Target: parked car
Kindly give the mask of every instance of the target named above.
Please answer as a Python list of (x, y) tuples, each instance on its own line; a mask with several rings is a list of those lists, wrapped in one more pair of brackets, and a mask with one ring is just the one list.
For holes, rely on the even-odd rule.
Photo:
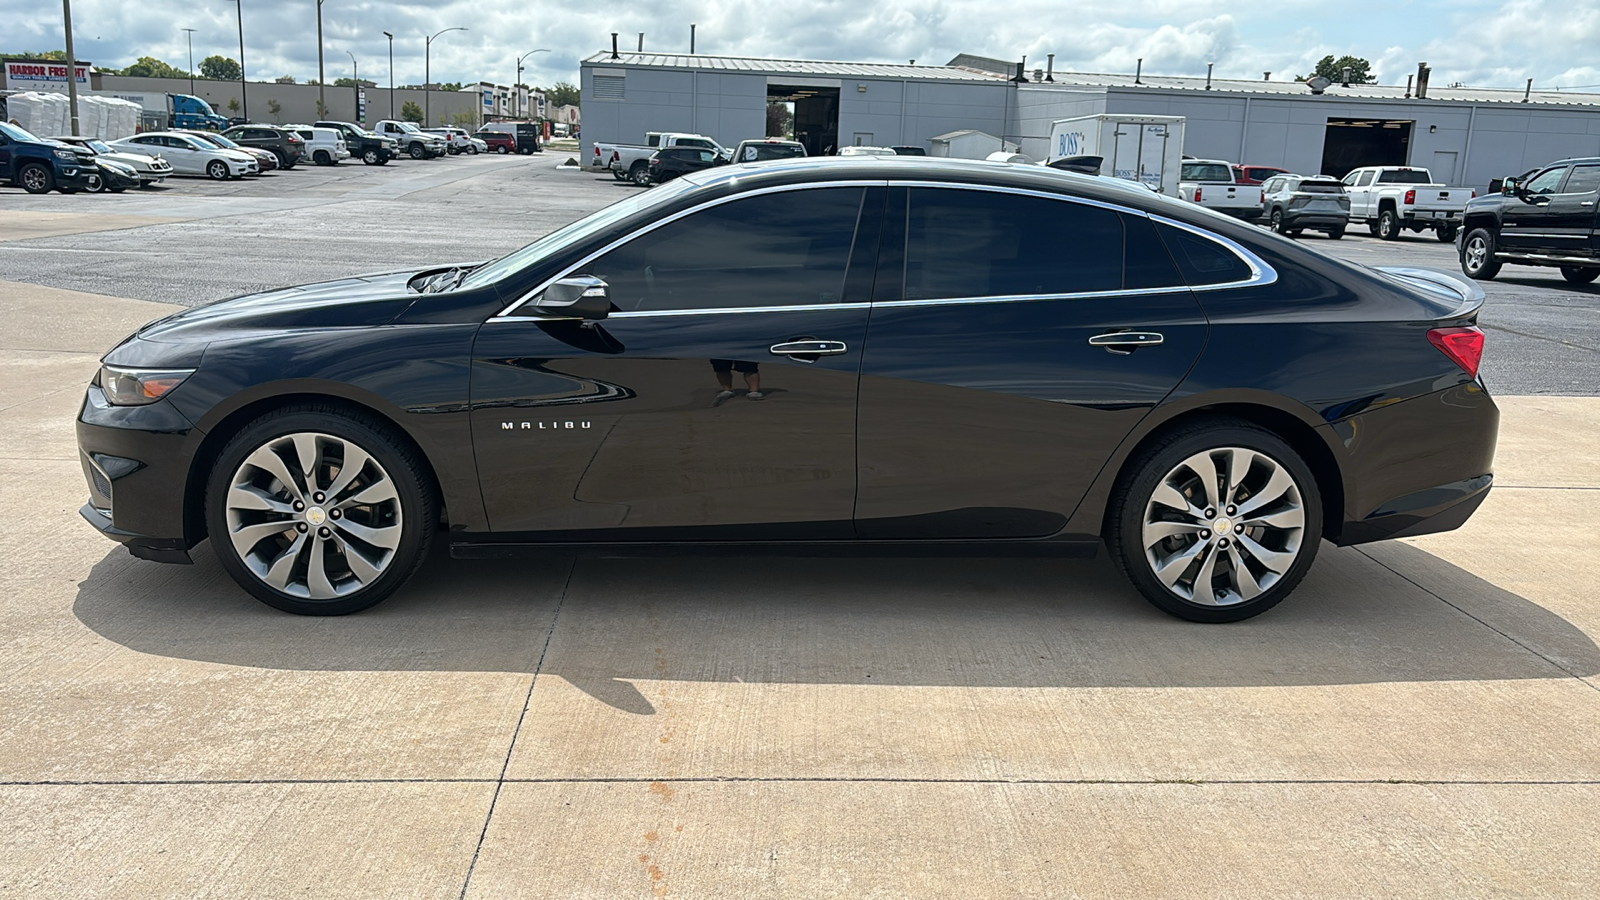
[(1289, 174), (1288, 170), (1276, 167), (1245, 165), (1233, 164), (1232, 168), (1236, 183), (1243, 185), (1259, 185), (1276, 175)]
[(927, 156), (925, 148), (918, 146), (894, 146), (890, 148), (898, 155), (919, 156)]
[(473, 137), (484, 142), (488, 151), (504, 154), (509, 154), (516, 151), (516, 141), (515, 136), (507, 132), (483, 130), (475, 133)]
[(465, 130), (457, 127), (440, 127), (424, 129), (426, 133), (437, 135), (445, 139), (446, 151), (449, 155), (455, 155), (474, 152), (469, 136)]
[(317, 165), (324, 166), (336, 165), (352, 155), (340, 131), (334, 128), (303, 125), (289, 125), (285, 127), (301, 138), (305, 151), (305, 157)]
[(330, 120), (324, 120), (313, 123), (317, 127), (333, 128), (342, 136), (349, 152), (367, 165), (376, 166), (384, 165), (398, 153), (398, 146), (395, 141), (365, 129), (353, 123)]
[(1212, 210), (1248, 220), (1254, 220), (1262, 215), (1263, 193), (1259, 186), (1239, 185), (1235, 180), (1232, 164), (1221, 160), (1190, 159), (1182, 161), (1180, 167), (1179, 197)]
[(398, 147), (398, 152), (417, 160), (433, 158), (445, 155), (447, 148), (446, 142), (443, 136), (422, 131), (415, 123), (392, 120), (381, 120), (375, 124), (375, 132), (394, 140)]
[[(248, 592), (276, 608), (302, 614), (350, 614), (393, 594), (443, 540), (458, 557), (602, 544), (612, 554), (728, 542), (818, 541), (864, 548), (933, 540), (936, 553), (1092, 554), (1102, 541), (1135, 588), (1163, 611), (1202, 622), (1243, 620), (1285, 599), (1309, 569), (1324, 537), (1341, 546), (1457, 528), (1490, 491), (1498, 412), (1478, 374), (1483, 293), (1474, 282), (1427, 270), (1368, 270), (1112, 179), (1084, 178), (1040, 167), (904, 157), (719, 168), (635, 194), (502, 258), (473, 266), (439, 265), (254, 294), (184, 310), (143, 328), (109, 351), (80, 408), (77, 432), (89, 496), (81, 516), (141, 558), (180, 563), (208, 535), (221, 566)], [(737, 370), (748, 395), (718, 384)]]
[(716, 150), (692, 147), (673, 147), (657, 151), (648, 160), (648, 184), (659, 184), (685, 174), (725, 163)]
[(1450, 187), (1435, 182), (1427, 169), (1403, 166), (1372, 166), (1354, 169), (1342, 179), (1350, 199), (1350, 219), (1352, 224), (1365, 223), (1372, 234), (1386, 240), (1395, 240), (1406, 227), (1418, 234), (1432, 228), (1440, 242), (1454, 242), (1467, 202), (1476, 196), (1475, 189)]
[(93, 153), (83, 148), (38, 138), (19, 126), (0, 121), (0, 180), (20, 186), (29, 193), (40, 194), (55, 190), (65, 193), (72, 193), (86, 188), (96, 171)]
[(97, 160), (110, 160), (132, 168), (140, 180), (140, 188), (160, 183), (173, 174), (173, 167), (159, 155), (159, 150), (153, 153), (137, 152), (113, 148), (103, 140), (73, 136), (59, 136), (53, 140), (81, 147), (94, 153)]
[(104, 192), (121, 193), (130, 188), (137, 188), (141, 185), (138, 174), (131, 166), (103, 157), (96, 156), (93, 162), (97, 170), (90, 175), (85, 191), (92, 193)]
[(471, 142), (472, 146), (471, 154), (487, 153), (489, 148), (487, 142), (475, 136), (469, 135), (467, 139)]
[(731, 160), (741, 163), (782, 159), (801, 158), (807, 155), (804, 145), (798, 142), (773, 138), (745, 140), (736, 146)]
[(1507, 179), (1500, 194), (1471, 200), (1465, 209), (1459, 252), (1462, 270), (1474, 279), (1493, 280), (1504, 264), (1556, 267), (1570, 284), (1588, 284), (1600, 275), (1600, 157), (1566, 159), (1553, 163), (1524, 180)]
[(858, 145), (839, 148), (838, 155), (846, 157), (853, 156), (892, 156), (899, 155), (894, 149), (887, 147)]
[(648, 132), (646, 136), (646, 143), (641, 145), (596, 142), (593, 146), (593, 154), (588, 162), (591, 170), (608, 170), (617, 181), (631, 180), (640, 185), (648, 182), (648, 160), (657, 150), (675, 147), (689, 147), (714, 150), (725, 159), (732, 159), (732, 151), (723, 147), (712, 138), (703, 135), (669, 132)]
[(1273, 231), (1293, 237), (1308, 229), (1325, 232), (1331, 239), (1340, 239), (1345, 234), (1349, 216), (1349, 200), (1341, 183), (1332, 177), (1287, 174), (1271, 177), (1262, 185), (1264, 213)]
[(221, 134), (201, 131), (183, 131), (178, 133), (186, 134), (223, 149), (234, 150), (251, 156), (257, 162), (257, 170), (248, 174), (258, 175), (278, 169), (277, 157), (272, 152), (244, 146)]
[(242, 177), (259, 172), (259, 165), (255, 157), (241, 151), (223, 148), (187, 133), (173, 132), (146, 132), (108, 143), (114, 149), (125, 149), (134, 152), (160, 152), (172, 167), (174, 174), (204, 176), (217, 180)]
[(293, 130), (278, 126), (251, 124), (229, 128), (221, 134), (242, 147), (270, 152), (275, 157), (278, 168), (291, 169), (306, 155), (306, 147), (303, 138)]

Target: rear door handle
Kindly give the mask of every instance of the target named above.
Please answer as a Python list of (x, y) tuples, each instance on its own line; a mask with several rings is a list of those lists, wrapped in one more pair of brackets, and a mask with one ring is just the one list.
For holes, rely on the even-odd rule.
[(844, 342), (827, 340), (807, 339), (800, 339), (772, 345), (769, 349), (771, 354), (791, 357), (803, 362), (814, 362), (816, 357), (846, 354), (848, 348)]
[(1098, 335), (1088, 338), (1090, 346), (1101, 347), (1112, 353), (1127, 354), (1138, 348), (1160, 345), (1164, 342), (1164, 335), (1153, 332), (1126, 331)]

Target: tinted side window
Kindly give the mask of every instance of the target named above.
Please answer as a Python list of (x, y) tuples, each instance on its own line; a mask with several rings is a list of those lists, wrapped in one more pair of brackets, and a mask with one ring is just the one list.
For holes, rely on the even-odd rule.
[(1122, 289), (1123, 226), (1117, 212), (1063, 200), (976, 190), (915, 188), (911, 191), (908, 215), (904, 297), (908, 300), (1051, 294)]
[(1185, 286), (1185, 282), (1151, 220), (1144, 216), (1121, 214), (1125, 235), (1124, 287), (1128, 289), (1147, 289)]
[(1578, 165), (1573, 167), (1563, 190), (1564, 193), (1593, 193), (1600, 188), (1600, 165)]
[(1170, 250), (1188, 284), (1192, 286), (1214, 285), (1245, 281), (1253, 275), (1249, 265), (1234, 252), (1222, 244), (1187, 231), (1157, 222), (1156, 228)]
[(1374, 178), (1377, 173), (1370, 171), (1361, 174), (1356, 183), (1356, 186), (1360, 187), (1364, 187), (1372, 184)]
[(621, 310), (659, 310), (829, 304), (840, 300), (864, 188), (821, 188), (768, 194), (720, 204), (653, 230), (592, 261), (586, 271), (609, 283), (612, 303)]

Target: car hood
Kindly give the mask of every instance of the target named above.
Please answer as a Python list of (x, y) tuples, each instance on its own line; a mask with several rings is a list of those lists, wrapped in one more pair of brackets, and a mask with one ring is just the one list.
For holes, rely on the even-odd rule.
[(122, 151), (116, 151), (109, 153), (99, 153), (97, 158), (110, 160), (132, 166), (137, 169), (154, 167), (159, 163), (163, 167), (170, 167), (161, 157), (152, 155)]
[(420, 296), (408, 288), (408, 282), (420, 272), (416, 269), (402, 272), (367, 275), (242, 295), (188, 309), (146, 325), (136, 334), (139, 339), (158, 342), (211, 341), (227, 333), (306, 328), (355, 327), (381, 326), (392, 321)]

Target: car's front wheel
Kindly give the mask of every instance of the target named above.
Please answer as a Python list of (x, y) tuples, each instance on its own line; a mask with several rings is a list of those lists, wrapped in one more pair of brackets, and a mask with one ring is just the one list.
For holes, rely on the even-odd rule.
[(1456, 241), (1458, 226), (1452, 224), (1443, 224), (1436, 227), (1436, 236), (1439, 242), (1446, 243), (1451, 243)]
[(1281, 210), (1274, 209), (1271, 214), (1269, 222), (1271, 231), (1280, 234), (1284, 234), (1286, 230), (1284, 226), (1284, 218)]
[(436, 504), (424, 461), (383, 423), (371, 416), (322, 405), (304, 405), (271, 412), (249, 424), (227, 443), (210, 473), (206, 497), (207, 527), (219, 559), (232, 577), (254, 596), (279, 610), (304, 615), (342, 615), (368, 608), (389, 596), (415, 573), (430, 547), (436, 520)]
[(209, 177), (215, 180), (227, 180), (230, 176), (229, 168), (226, 163), (220, 160), (214, 160), (208, 164), (206, 171)]
[(378, 151), (374, 149), (368, 149), (363, 152), (362, 157), (364, 164), (369, 165), (379, 165), (384, 161)]
[(86, 178), (85, 190), (91, 193), (102, 193), (105, 189), (105, 182), (103, 176), (98, 173), (89, 173)]
[(1495, 238), (1492, 232), (1484, 228), (1477, 228), (1468, 233), (1462, 245), (1460, 259), (1463, 272), (1471, 278), (1481, 280), (1492, 280), (1501, 269), (1501, 262), (1495, 258)]
[(55, 186), (55, 181), (53, 173), (49, 167), (40, 163), (30, 163), (21, 167), (16, 176), (16, 180), (28, 193), (37, 194), (49, 193)]
[(416, 160), (421, 160), (426, 158), (430, 155), (424, 145), (413, 143), (409, 149), (409, 155)]
[(1573, 284), (1587, 284), (1595, 281), (1600, 275), (1600, 268), (1572, 267), (1561, 267), (1560, 272), (1565, 280)]
[(1170, 614), (1195, 622), (1234, 622), (1263, 613), (1291, 593), (1313, 563), (1322, 531), (1321, 498), (1312, 472), (1296, 451), (1275, 434), (1241, 420), (1215, 420), (1179, 429), (1159, 439), (1133, 459), (1118, 484), (1107, 522), (1107, 542), (1120, 569), (1151, 603)]

